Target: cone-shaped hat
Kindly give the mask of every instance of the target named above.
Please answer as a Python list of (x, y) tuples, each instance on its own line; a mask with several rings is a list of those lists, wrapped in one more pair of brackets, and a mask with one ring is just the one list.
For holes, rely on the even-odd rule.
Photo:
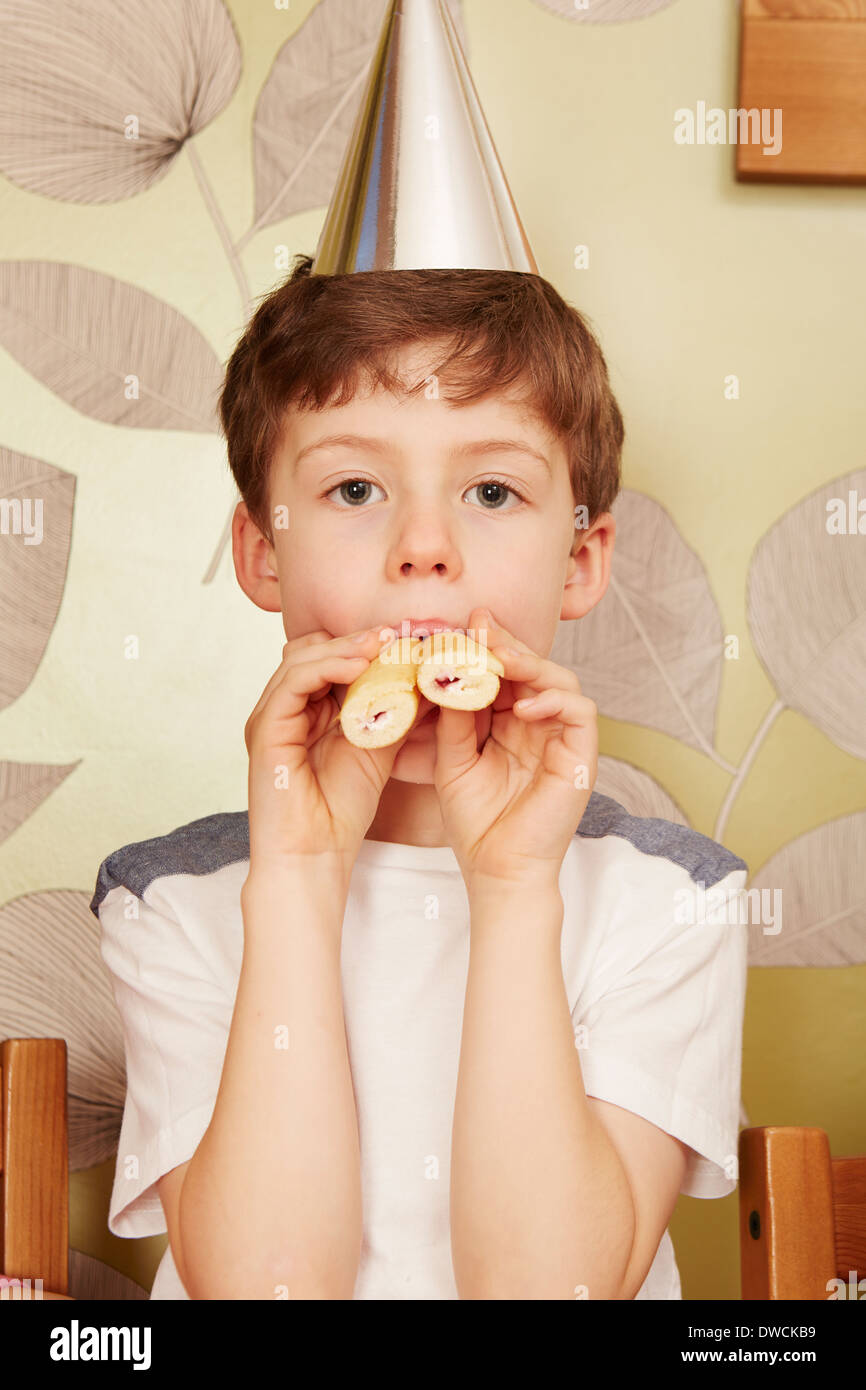
[(539, 273), (513, 201), (445, 0), (389, 0), (358, 114), (319, 241), (312, 273), (321, 275), (378, 270), (445, 268), (497, 269)]

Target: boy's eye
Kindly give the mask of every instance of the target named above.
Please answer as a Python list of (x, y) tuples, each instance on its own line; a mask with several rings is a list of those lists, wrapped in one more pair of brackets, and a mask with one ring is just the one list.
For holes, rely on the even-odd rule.
[(468, 491), (480, 493), (483, 509), (492, 510), (508, 510), (514, 508), (507, 508), (497, 505), (499, 499), (506, 493), (510, 493), (516, 498), (518, 503), (524, 500), (523, 495), (511, 484), (501, 479), (488, 479), (472, 486)]
[(366, 499), (362, 496), (357, 495), (358, 491), (366, 488), (379, 486), (363, 478), (351, 478), (337, 484), (322, 496), (329, 497), (339, 489), (342, 498), (352, 507), (358, 508)]
[[(519, 503), (526, 499), (511, 483), (498, 479), (486, 479), (468, 488), (467, 493), (480, 493), (483, 510), (512, 510), (498, 504), (503, 494), (512, 493)], [(345, 480), (335, 485), (322, 496), (329, 498), (339, 491), (342, 500), (347, 503), (348, 507), (361, 508), (367, 499), (363, 494), (363, 488), (379, 486), (366, 479), (358, 477)]]

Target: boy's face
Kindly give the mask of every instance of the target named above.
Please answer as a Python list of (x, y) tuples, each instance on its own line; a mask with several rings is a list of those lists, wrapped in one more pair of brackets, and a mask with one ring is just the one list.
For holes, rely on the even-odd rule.
[[(444, 619), (449, 626), (467, 628), (473, 608), (487, 606), (497, 622), (543, 657), (549, 654), (560, 619), (580, 617), (600, 599), (607, 585), (615, 523), (608, 513), (587, 530), (574, 531), (574, 505), (564, 445), (512, 398), (498, 393), (471, 405), (453, 406), (435, 395), (435, 379), (426, 394), (401, 400), (382, 390), (354, 397), (347, 405), (316, 412), (290, 410), (271, 468), (269, 498), (275, 545), (272, 549), (239, 503), (233, 530), (235, 565), (241, 587), (261, 608), (282, 612), (286, 639), (322, 629), (335, 637), (365, 628), (392, 627), (400, 636), (402, 620)], [(435, 759), (435, 708), (410, 731), (393, 765), (391, 780), (432, 784)], [(400, 377), (411, 384), (427, 378), (442, 355), (416, 343), (400, 356)], [(360, 443), (310, 448), (336, 433), (382, 440), (381, 450)], [(529, 454), (504, 446), (470, 449), (487, 440), (518, 441), (547, 458), (549, 467)], [(479, 737), (487, 738), (492, 711), (476, 713)], [(494, 478), (509, 486), (481, 487)]]

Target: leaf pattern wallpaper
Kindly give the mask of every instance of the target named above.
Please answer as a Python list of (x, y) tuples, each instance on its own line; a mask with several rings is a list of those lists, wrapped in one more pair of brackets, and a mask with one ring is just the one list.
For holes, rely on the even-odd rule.
[[(103, 1164), (104, 1226), (125, 1093), (123, 1038), (89, 903), (98, 864), (111, 850), (212, 811), (246, 805), (242, 726), (275, 662), (255, 628), (261, 680), (233, 655), (234, 706), (225, 726), (207, 717), (183, 767), (175, 764), (195, 721), (188, 692), (214, 685), (197, 656), (252, 625), (226, 554), (234, 501), (211, 527), (216, 483), (227, 471), (215, 410), (225, 360), (257, 301), (285, 276), (292, 253), (313, 250), (355, 116), (385, 0), (320, 0), (274, 6), (218, 0), (152, 0), (133, 9), (112, 0), (0, 0), (0, 1037), (63, 1036), (68, 1045), (70, 1172), (78, 1176)], [(691, 825), (728, 845), (750, 864), (753, 901), (782, 896), (784, 931), (751, 930), (742, 1123), (826, 1123), (835, 1150), (866, 1149), (865, 1131), (829, 1123), (779, 1058), (777, 1075), (762, 1069), (762, 1039), (781, 1027), (772, 987), (754, 989), (755, 969), (793, 967), (827, 1000), (834, 992), (815, 972), (866, 962), (866, 698), (866, 470), (857, 468), (865, 403), (836, 373), (803, 372), (771, 286), (778, 273), (784, 297), (795, 285), (747, 243), (782, 243), (803, 222), (815, 257), (797, 262), (798, 291), (832, 365), (837, 324), (863, 349), (863, 331), (841, 287), (862, 270), (862, 246), (849, 228), (854, 191), (736, 189), (723, 151), (674, 172), (673, 109), (696, 97), (731, 105), (736, 24), (722, 0), (596, 0), (448, 0), (542, 273), (591, 318), (607, 353), (628, 433), (611, 586), (584, 621), (561, 625), (551, 657), (573, 668), (602, 715), (598, 789), (636, 813)], [(148, 1278), (115, 1238), (98, 1229), (70, 1254), (70, 1293), (78, 1299), (147, 1298)], [(638, 225), (631, 240), (612, 204), (630, 178), (672, 183), (691, 250)], [(150, 664), (130, 675), (120, 720), (102, 686), (166, 575), (171, 594), (152, 625)], [(696, 300), (727, 268), (734, 256), (740, 320), (717, 355), (710, 313), (695, 328)], [(694, 246), (721, 210), (741, 240), (700, 264)], [(638, 294), (624, 302), (616, 288), (634, 246), (647, 256)], [(730, 477), (690, 444), (724, 431)], [(762, 403), (754, 414), (722, 395), (726, 372)], [(144, 712), (167, 737), (136, 742), (136, 713)], [(645, 173), (640, 131), (655, 120), (658, 132)], [(591, 242), (591, 279), (570, 258), (581, 242)], [(638, 384), (660, 363), (666, 375), (655, 397)], [(665, 217), (634, 190), (635, 218)], [(780, 417), (800, 422), (802, 457)], [(150, 1239), (153, 1271), (166, 1242)], [(793, 352), (787, 378), (773, 360)], [(167, 812), (162, 791), (181, 784)], [(77, 847), (67, 865), (64, 827)], [(32, 861), (18, 859), (28, 834)], [(865, 1042), (862, 1012), (851, 1025)]]

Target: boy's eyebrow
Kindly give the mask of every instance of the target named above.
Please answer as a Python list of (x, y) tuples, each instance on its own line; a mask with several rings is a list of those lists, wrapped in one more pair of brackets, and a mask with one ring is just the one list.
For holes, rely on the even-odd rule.
[[(294, 459), (293, 469), (297, 470), (298, 466), (307, 456), (320, 449), (341, 447), (377, 453), (383, 455), (390, 453), (393, 447), (389, 441), (372, 437), (352, 434), (334, 434), (326, 436), (302, 448)], [(527, 441), (518, 439), (495, 438), (468, 442), (457, 446), (451, 452), (456, 456), (470, 456), (504, 452), (518, 452), (540, 462), (550, 475), (551, 467), (548, 459)]]

